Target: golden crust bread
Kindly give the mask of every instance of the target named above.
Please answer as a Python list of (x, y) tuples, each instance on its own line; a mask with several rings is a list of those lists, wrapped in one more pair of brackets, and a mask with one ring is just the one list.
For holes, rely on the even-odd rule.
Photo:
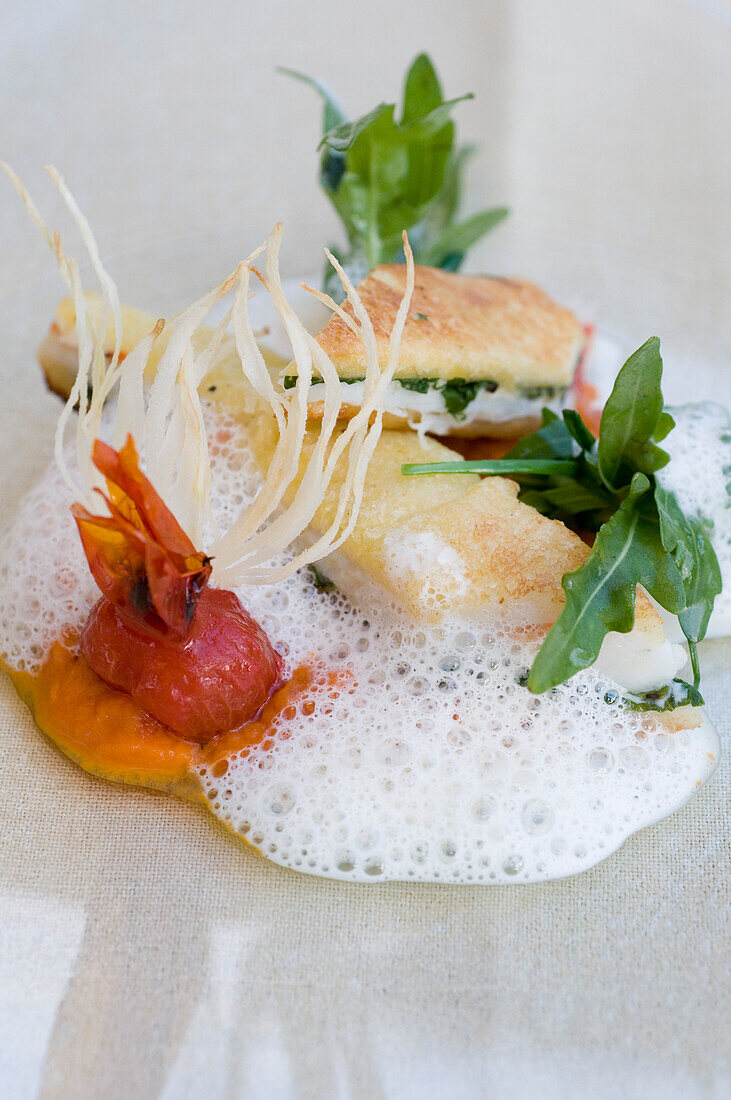
[[(416, 266), (414, 294), (403, 334), (396, 377), (459, 378), (472, 381), (493, 380), (510, 392), (520, 386), (568, 387), (585, 337), (582, 326), (571, 312), (553, 302), (538, 286), (524, 280), (461, 275), (423, 266)], [(382, 364), (386, 362), (391, 331), (405, 288), (406, 266), (393, 264), (377, 266), (357, 288), (374, 327)], [(360, 341), (340, 318), (335, 315), (317, 338), (343, 379), (363, 375), (366, 359)], [(349, 303), (344, 310), (353, 314)]]
[[(481, 623), (542, 633), (557, 617), (564, 602), (561, 576), (580, 567), (590, 553), (588, 547), (560, 522), (549, 520), (517, 500), (518, 488), (511, 480), (464, 475), (401, 476), (401, 464), (457, 458), (459, 454), (430, 437), (420, 441), (414, 432), (383, 431), (369, 466), (357, 524), (341, 548), (321, 562), (324, 572), (357, 603), (374, 596), (380, 602), (390, 600), (421, 620), (437, 620), (454, 612)], [(262, 469), (269, 465), (276, 443), (276, 422), (244, 384), (235, 348), (225, 350), (204, 382), (207, 398), (243, 421)], [(66, 395), (75, 375), (76, 349), (73, 306), (63, 302), (41, 351), (50, 385)], [(627, 640), (633, 641), (638, 655), (666, 642), (663, 623), (644, 591), (637, 589), (635, 626)], [(345, 464), (341, 464), (303, 540), (314, 539), (328, 528), (335, 515)], [(124, 312), (123, 356), (153, 327), (151, 315), (127, 308)], [(671, 719), (674, 728), (693, 728), (700, 719), (687, 707)], [(317, 430), (308, 431), (300, 463), (300, 477), (317, 438)], [(57, 380), (54, 369), (73, 367), (71, 381)], [(156, 346), (153, 369), (162, 350)], [(658, 715), (661, 724), (669, 719)]]
[[(322, 561), (322, 569), (353, 599), (371, 583), (419, 619), (438, 619), (450, 612), (480, 615), (487, 611), (511, 625), (543, 629), (556, 619), (564, 602), (561, 575), (578, 568), (589, 556), (589, 547), (561, 522), (549, 519), (517, 500), (518, 486), (505, 478), (450, 474), (406, 477), (401, 474), (402, 463), (444, 461), (461, 457), (455, 451), (428, 437), (422, 446), (414, 432), (383, 431), (369, 465), (360, 512), (353, 532), (335, 555)], [(263, 469), (270, 463), (276, 440), (276, 427), (271, 417), (259, 417), (246, 424), (256, 457)], [(646, 595), (638, 589), (635, 626), (649, 642), (661, 643), (665, 636), (662, 621)], [(312, 523), (312, 535), (323, 533), (334, 517), (343, 474), (338, 470)], [(302, 473), (318, 433), (309, 430), (299, 467)]]
[[(76, 314), (72, 300), (66, 297), (59, 304), (48, 332), (37, 352), (39, 362), (50, 389), (66, 400), (75, 380), (78, 364), (78, 342), (76, 332)], [(152, 314), (124, 304), (121, 308), (122, 318), (122, 332), (120, 357), (124, 359), (145, 335), (149, 335), (157, 320)], [(223, 366), (228, 365), (228, 374), (235, 374), (241, 379), (240, 363), (233, 336), (227, 333), (222, 340), (212, 373), (220, 372)], [(145, 375), (148, 382), (152, 380), (169, 338), (169, 330), (164, 330), (156, 340), (149, 357)], [(93, 321), (100, 325), (102, 318), (102, 301), (99, 295), (90, 292), (86, 295)], [(195, 350), (202, 350), (210, 341), (214, 330), (202, 325), (193, 336)], [(114, 327), (110, 317), (104, 341), (105, 356), (110, 360), (114, 347)], [(284, 365), (284, 359), (262, 348), (265, 359), (272, 369), (278, 369)], [(217, 380), (209, 376), (203, 383), (203, 391)]]

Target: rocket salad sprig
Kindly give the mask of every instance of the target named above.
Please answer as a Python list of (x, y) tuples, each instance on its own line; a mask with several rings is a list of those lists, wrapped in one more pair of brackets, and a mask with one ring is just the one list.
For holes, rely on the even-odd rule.
[(407, 229), (416, 262), (457, 271), (467, 250), (508, 215), (505, 207), (487, 209), (462, 220), (458, 219), (464, 167), (473, 150), (470, 146), (456, 146), (452, 109), (459, 103), (473, 97), (469, 94), (445, 101), (435, 69), (427, 54), (420, 54), (412, 63), (405, 77), (400, 121), (396, 119), (396, 104), (383, 102), (363, 116), (351, 122), (323, 82), (289, 69), (278, 70), (312, 86), (324, 100), (320, 161), (320, 184), (338, 213), (348, 239), (348, 251), (333, 249), (356, 282), (380, 263), (403, 262), (402, 234)]
[[(636, 586), (640, 583), (663, 608), (677, 616), (689, 647), (695, 690), (700, 678), (696, 645), (705, 635), (714, 601), (721, 590), (721, 572), (706, 522), (698, 515), (685, 514), (674, 495), (655, 476), (669, 462), (669, 455), (658, 445), (674, 427), (674, 419), (664, 407), (661, 387), (662, 365), (658, 337), (645, 342), (623, 365), (603, 412), (597, 440), (574, 410), (565, 410), (561, 418), (545, 408), (542, 428), (522, 439), (502, 460), (403, 465), (403, 474), (465, 472), (509, 476), (520, 484), (520, 499), (548, 517), (561, 520), (577, 530), (597, 533), (585, 565), (561, 578), (566, 597), (563, 610), (546, 637), (527, 679), (528, 687), (537, 694), (557, 686), (578, 671), (594, 663), (608, 631), (628, 632), (634, 624)], [(691, 697), (700, 701), (697, 689)]]

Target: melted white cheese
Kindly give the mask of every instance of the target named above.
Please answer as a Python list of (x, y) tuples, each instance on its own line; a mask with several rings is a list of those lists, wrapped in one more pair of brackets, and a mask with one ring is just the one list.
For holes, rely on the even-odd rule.
[(611, 632), (604, 639), (595, 667), (626, 690), (633, 693), (650, 691), (663, 687), (669, 683), (686, 663), (687, 657), (684, 647), (666, 640), (658, 644), (651, 644), (639, 631), (626, 634)]
[[(411, 423), (418, 419), (425, 430), (438, 434), (449, 434), (458, 425), (463, 428), (480, 421), (499, 423), (530, 417), (540, 421), (542, 410), (545, 406), (557, 412), (563, 407), (563, 398), (526, 398), (499, 388), (494, 392), (481, 389), (466, 407), (463, 416), (455, 417), (446, 410), (443, 392), (435, 389), (422, 393), (411, 390), (396, 382), (390, 382), (384, 403), (384, 412), (404, 419)], [(359, 407), (363, 399), (363, 382), (348, 383), (342, 382), (341, 387), (343, 403)], [(312, 403), (324, 400), (324, 384), (317, 383), (310, 388), (309, 399)]]

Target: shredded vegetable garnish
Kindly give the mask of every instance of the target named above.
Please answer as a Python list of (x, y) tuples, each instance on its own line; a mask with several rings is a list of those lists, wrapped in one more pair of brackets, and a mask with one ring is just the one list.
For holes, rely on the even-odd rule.
[[(227, 582), (268, 583), (279, 581), (304, 565), (318, 560), (339, 547), (353, 529), (361, 502), (367, 467), (381, 434), (383, 402), (398, 361), (400, 341), (414, 286), (414, 262), (405, 234), (404, 245), (407, 261), (407, 286), (392, 331), (387, 365), (381, 369), (373, 325), (351, 281), (331, 253), (327, 254), (353, 308), (356, 320), (347, 318), (362, 340), (367, 358), (362, 408), (341, 433), (336, 431), (342, 396), (337, 370), (313, 336), (305, 329), (287, 302), (282, 288), (278, 261), (282, 230), (279, 225), (270, 238), (264, 282), (289, 336), (297, 365), (298, 383), (294, 390), (276, 392), (255, 342), (245, 307), (248, 287), (246, 276), (241, 282), (234, 311), (234, 327), (245, 374), (257, 393), (270, 404), (278, 423), (279, 437), (263, 488), (251, 508), (213, 548), (215, 576), (224, 576)], [(335, 516), (329, 528), (311, 545), (282, 567), (264, 567), (265, 561), (281, 552), (306, 532), (338, 468), (344, 461), (347, 465)], [(324, 384), (324, 411), (319, 433), (294, 496), (284, 511), (278, 509), (299, 470), (307, 426), (307, 397), (314, 365)]]
[[(332, 299), (323, 298), (362, 340), (367, 360), (362, 408), (341, 432), (338, 420), (342, 399), (340, 383), (335, 366), (287, 302), (279, 269), (282, 224), (215, 288), (168, 322), (160, 320), (126, 357), (120, 358), (122, 327), (120, 300), (115, 284), (102, 265), (92, 231), (59, 173), (53, 168), (47, 170), (76, 223), (98, 281), (102, 302), (101, 315), (90, 308), (76, 261), (65, 253), (59, 233), (50, 231), (17, 174), (0, 162), (54, 253), (76, 313), (79, 364), (76, 379), (57, 425), (55, 460), (74, 496), (91, 509), (101, 479), (93, 461), (95, 444), (102, 434), (102, 416), (109, 407), (112, 446), (119, 447), (130, 435), (137, 446), (147, 477), (195, 545), (201, 545), (206, 524), (213, 527), (210, 511), (210, 462), (199, 388), (214, 365), (228, 325), (232, 322), (241, 363), (241, 384), (263, 410), (270, 410), (278, 430), (277, 444), (260, 492), (226, 532), (216, 532), (206, 553), (213, 559), (214, 579), (224, 585), (276, 583), (339, 547), (356, 524), (368, 466), (381, 433), (383, 403), (398, 362), (400, 342), (414, 287), (414, 260), (404, 232), (407, 285), (392, 331), (387, 363), (381, 366), (372, 322), (349, 277), (329, 251), (327, 255), (355, 314), (349, 317)], [(298, 382), (287, 392), (275, 386), (253, 330), (249, 309), (252, 273), (263, 283), (291, 341)], [(334, 518), (327, 530), (283, 564), (268, 564), (305, 536), (335, 475), (345, 469)], [(307, 429), (307, 396), (313, 373), (324, 382), (324, 414), (314, 440)], [(193, 338), (214, 305), (231, 292), (234, 302), (204, 347)], [(163, 335), (166, 342), (151, 387), (145, 387), (145, 371), (154, 343)], [(75, 409), (77, 414), (75, 437), (76, 467), (68, 461), (66, 439)], [(104, 339), (111, 321), (115, 346), (110, 359), (104, 353)], [(264, 275), (253, 263), (266, 251)]]

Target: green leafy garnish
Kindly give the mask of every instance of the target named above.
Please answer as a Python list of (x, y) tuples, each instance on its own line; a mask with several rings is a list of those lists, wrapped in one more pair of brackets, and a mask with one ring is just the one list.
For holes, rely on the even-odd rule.
[(494, 392), (498, 387), (494, 381), (488, 380), (470, 381), (460, 378), (449, 379), (431, 378), (397, 378), (393, 380), (406, 389), (423, 394), (433, 391), (439, 392), (442, 396), (446, 411), (457, 420), (465, 420), (465, 410), (480, 392)]
[[(298, 375), (284, 375), (281, 380), (284, 389), (287, 390), (295, 388), (298, 381)], [(364, 375), (355, 377), (339, 378), (339, 382), (346, 384), (362, 383), (365, 379)], [(312, 385), (322, 384), (323, 380), (320, 376), (313, 374), (311, 382)]]
[(311, 575), (313, 585), (317, 592), (328, 594), (336, 590), (336, 585), (326, 576), (319, 570), (317, 566), (312, 563), (307, 567)]
[(528, 683), (530, 690), (540, 693), (568, 679), (573, 673), (594, 663), (598, 656), (604, 638), (609, 631), (628, 632), (634, 624), (635, 586), (641, 583), (663, 607), (676, 614), (682, 610), (684, 597), (682, 582), (672, 558), (664, 552), (659, 537), (657, 516), (647, 495), (649, 481), (639, 472), (634, 478), (641, 479), (636, 492), (628, 496), (611, 518), (600, 528), (588, 560), (579, 570), (564, 575), (562, 582), (567, 599), (561, 614), (551, 629), (533, 664)]
[(341, 218), (348, 240), (348, 251), (338, 257), (357, 280), (378, 264), (403, 261), (402, 232), (408, 231), (416, 262), (457, 270), (470, 247), (508, 215), (504, 207), (485, 210), (460, 221), (458, 217), (464, 168), (472, 151), (469, 146), (456, 147), (452, 111), (457, 104), (473, 97), (469, 94), (445, 101), (436, 71), (427, 54), (419, 54), (406, 73), (400, 121), (394, 103), (382, 103), (355, 121), (349, 121), (324, 83), (289, 69), (278, 70), (312, 86), (324, 100), (319, 182)]
[(421, 475), (443, 473), (467, 473), (490, 474), (502, 476), (525, 475), (540, 475), (557, 474), (567, 476), (573, 476), (578, 469), (578, 463), (572, 459), (524, 459), (512, 460), (506, 457), (501, 459), (452, 461), (426, 464), (403, 464), (400, 471), (405, 475)]
[(704, 705), (704, 699), (696, 687), (679, 678), (674, 678), (670, 684), (656, 691), (641, 693), (628, 693), (621, 701), (621, 706), (625, 709), (640, 711), (648, 711), (665, 712), (689, 705), (695, 707)]
[(598, 469), (604, 483), (610, 490), (626, 484), (637, 469), (649, 475), (669, 462), (668, 454), (655, 445), (655, 439), (662, 439), (675, 423), (670, 416), (663, 416), (663, 400), (661, 388), (662, 364), (658, 338), (651, 338), (626, 361), (602, 416), (598, 449)]
[(640, 583), (661, 606), (678, 617), (689, 646), (696, 695), (700, 679), (696, 646), (705, 634), (714, 602), (721, 589), (721, 572), (705, 520), (699, 515), (685, 515), (674, 494), (659, 483), (655, 475), (670, 459), (659, 445), (675, 424), (664, 407), (661, 388), (662, 366), (659, 340), (653, 337), (635, 352), (622, 367), (603, 412), (598, 441), (574, 410), (566, 410), (561, 418), (544, 408), (542, 428), (523, 438), (503, 459), (402, 466), (404, 474), (462, 472), (510, 476), (520, 485), (520, 499), (550, 518), (560, 519), (575, 530), (597, 532), (590, 555), (581, 568), (561, 578), (567, 600), (560, 615), (549, 632), (528, 676), (527, 686), (537, 694), (557, 686), (578, 671), (594, 663), (608, 631), (628, 632), (634, 624), (636, 586)]
[(561, 397), (565, 394), (567, 387), (563, 386), (535, 385), (516, 386), (516, 393), (520, 396), (527, 399), (534, 400), (541, 398), (550, 399), (556, 397)]

